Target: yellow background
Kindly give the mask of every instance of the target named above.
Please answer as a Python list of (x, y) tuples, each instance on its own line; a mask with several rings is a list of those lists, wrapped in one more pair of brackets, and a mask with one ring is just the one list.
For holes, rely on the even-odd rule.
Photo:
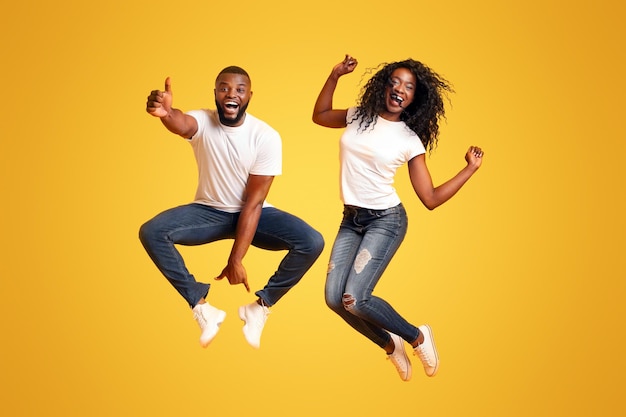
[[(547, 0), (516, 2), (324, 0), (312, 3), (246, 0), (236, 2), (115, 0), (98, 2), (12, 2), (3, 7), (0, 30), (2, 44), (0, 181), (2, 186), (0, 317), (0, 414), (7, 416), (271, 416), (275, 417), (415, 415), (450, 416), (623, 416), (626, 361), (624, 351), (625, 284), (624, 109), (624, 6), (615, 1), (578, 2)], [(272, 310), (259, 351), (246, 345), (235, 309), (253, 296), (224, 282), (214, 283), (209, 299), (228, 313), (219, 335), (206, 351), (198, 346), (199, 331), (189, 309), (152, 264), (136, 237), (139, 226), (159, 211), (191, 200), (195, 187), (195, 167), (190, 148), (144, 112), (146, 95), (171, 75), (175, 106), (185, 110), (213, 105), (212, 87), (216, 72), (229, 64), (244, 66), (252, 76), (254, 95), (249, 111), (279, 129), (284, 141), (284, 175), (275, 181), (269, 201), (304, 218), (325, 235), (327, 245), (322, 256), (299, 285)], [(354, 74), (342, 80), (334, 100), (338, 106), (353, 106), (366, 68), (413, 56), (448, 78), (456, 89), (437, 151), (427, 160), (436, 184), (458, 172), (468, 145), (481, 145), (486, 152), (483, 168), (452, 201), (431, 213), (419, 205), (402, 168), (396, 184), (410, 215), (409, 234), (377, 290), (412, 322), (432, 324), (442, 365), (438, 377), (427, 379), (416, 362), (413, 381), (402, 383), (382, 351), (340, 321), (324, 304), (323, 289), (327, 259), (340, 217), (337, 176), (337, 130), (320, 128), (309, 121), (314, 101), (328, 73), (348, 52), (361, 62)], [(222, 270), (230, 243), (222, 242), (209, 246), (182, 249), (195, 276), (208, 282)], [(260, 289), (282, 255), (252, 249), (246, 262), (253, 288)]]

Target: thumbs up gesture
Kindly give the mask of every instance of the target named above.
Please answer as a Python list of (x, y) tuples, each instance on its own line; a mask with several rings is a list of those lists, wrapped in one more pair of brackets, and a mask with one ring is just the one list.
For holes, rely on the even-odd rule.
[(172, 95), (170, 78), (168, 76), (165, 81), (165, 91), (155, 90), (151, 91), (151, 92), (147, 99), (146, 111), (153, 116), (161, 118), (167, 116), (171, 111), (172, 107)]

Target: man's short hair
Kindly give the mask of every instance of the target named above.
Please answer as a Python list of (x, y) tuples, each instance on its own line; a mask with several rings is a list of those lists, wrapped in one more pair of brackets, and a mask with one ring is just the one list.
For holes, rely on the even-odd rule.
[(250, 79), (250, 77), (248, 73), (242, 68), (238, 66), (229, 66), (220, 71), (220, 72), (217, 77), (221, 76), (220, 75), (228, 73), (229, 74), (239, 74), (244, 75)]

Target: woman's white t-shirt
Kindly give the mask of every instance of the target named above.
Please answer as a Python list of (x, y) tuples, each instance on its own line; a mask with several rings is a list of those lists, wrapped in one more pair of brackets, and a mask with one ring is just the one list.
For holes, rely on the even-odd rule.
[(352, 121), (357, 108), (353, 107), (348, 109), (346, 121), (347, 126), (341, 137), (340, 144), (340, 163), (341, 197), (344, 204), (379, 210), (386, 209), (398, 205), (401, 201), (393, 185), (396, 172), (398, 168), (416, 156), (425, 153), (425, 148), (416, 133), (410, 130), (404, 122), (394, 122), (378, 117), (365, 131), (359, 128), (360, 119)]

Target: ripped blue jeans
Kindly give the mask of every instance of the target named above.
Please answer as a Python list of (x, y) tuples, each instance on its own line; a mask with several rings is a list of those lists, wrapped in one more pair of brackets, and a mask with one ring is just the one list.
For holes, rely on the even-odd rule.
[(384, 300), (372, 294), (375, 287), (406, 235), (408, 220), (404, 206), (400, 205), (384, 210), (374, 210), (344, 205), (343, 218), (331, 252), (325, 288), (325, 298), (328, 306), (352, 327), (383, 349), (390, 341), (389, 332), (396, 334), (410, 343), (416, 340), (420, 332), (415, 326), (409, 323)]

